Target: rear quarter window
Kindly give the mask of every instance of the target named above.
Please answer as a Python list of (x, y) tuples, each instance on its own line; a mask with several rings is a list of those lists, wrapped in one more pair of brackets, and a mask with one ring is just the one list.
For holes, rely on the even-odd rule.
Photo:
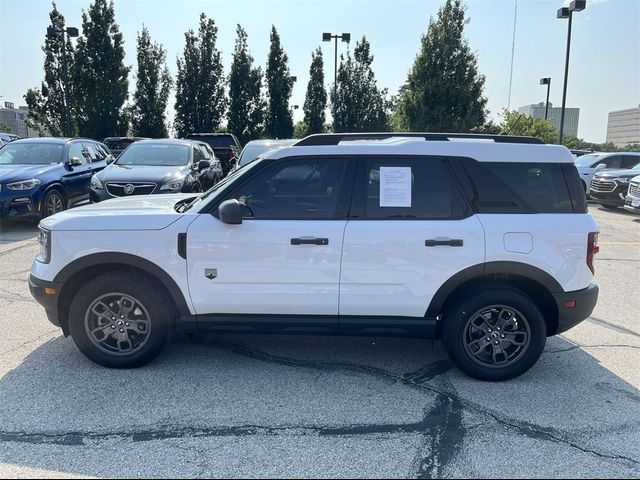
[[(463, 183), (466, 183), (471, 201), (478, 213), (574, 213), (574, 203), (579, 209), (586, 208), (586, 198), (583, 205), (584, 192), (580, 185), (575, 167), (571, 164), (571, 169), (563, 169), (563, 165), (554, 163), (508, 162), (479, 162), (469, 159), (463, 159), (462, 164), (464, 175)], [(576, 191), (576, 186), (580, 186), (581, 194)]]

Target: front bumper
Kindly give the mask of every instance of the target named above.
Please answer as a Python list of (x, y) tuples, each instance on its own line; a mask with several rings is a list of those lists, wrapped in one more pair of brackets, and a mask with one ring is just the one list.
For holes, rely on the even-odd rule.
[(623, 187), (617, 187), (614, 191), (610, 192), (600, 192), (592, 190), (590, 194), (591, 198), (597, 203), (608, 206), (623, 206), (625, 203), (625, 197), (627, 189), (627, 185)]
[[(559, 314), (558, 325), (558, 330), (553, 334), (558, 334), (566, 331), (572, 328), (589, 317), (593, 311), (597, 302), (599, 290), (598, 286), (592, 282), (586, 289), (570, 292), (556, 293), (552, 294), (556, 302)], [(566, 306), (571, 304), (575, 302), (574, 306)]]
[[(624, 208), (629, 211), (636, 214), (640, 214), (640, 198), (627, 195), (625, 201)], [(638, 204), (637, 206), (633, 206), (634, 202)]]
[(41, 195), (34, 194), (33, 190), (25, 192), (23, 191), (13, 191), (3, 188), (0, 194), (0, 218), (15, 217), (39, 217), (40, 199)]
[(61, 328), (58, 309), (58, 300), (63, 283), (46, 281), (42, 280), (30, 275), (28, 282), (31, 294), (38, 303), (43, 306), (50, 322), (56, 326)]

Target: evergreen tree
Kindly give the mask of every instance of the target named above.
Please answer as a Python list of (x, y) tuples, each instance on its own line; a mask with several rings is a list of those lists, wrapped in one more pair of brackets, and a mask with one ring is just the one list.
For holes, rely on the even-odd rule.
[(113, 1), (101, 0), (94, 0), (87, 13), (83, 11), (82, 18), (83, 35), (79, 38), (76, 50), (74, 74), (74, 95), (76, 104), (79, 135), (100, 140), (105, 137), (115, 135), (126, 135), (128, 130), (128, 116), (124, 109), (124, 104), (128, 97), (128, 75), (130, 68), (124, 64), (124, 39), (115, 20)]
[[(66, 112), (63, 86), (64, 82), (62, 53), (63, 45), (63, 36), (50, 37), (46, 36), (42, 49), (45, 55), (44, 66), (44, 79), (39, 88), (33, 88), (28, 90), (24, 97), (29, 109), (27, 123), (28, 127), (34, 130), (40, 135), (64, 136), (66, 131)], [(69, 76), (69, 86), (68, 99), (73, 99), (73, 85), (71, 81), (71, 74), (74, 62), (74, 50), (70, 40), (67, 36), (67, 41), (64, 47), (66, 51)], [(52, 26), (58, 29), (62, 29), (66, 26), (64, 17), (57, 9), (55, 2), (52, 2), (53, 8), (49, 15)], [(76, 130), (75, 115), (70, 113), (72, 136)]]
[(505, 109), (502, 115), (503, 119), (500, 125), (500, 133), (508, 135), (531, 136), (541, 139), (546, 143), (555, 143), (558, 139), (558, 132), (552, 124), (550, 120), (546, 120), (524, 115), (515, 111), (508, 111)]
[(430, 19), (428, 30), (421, 40), (421, 49), (408, 75), (406, 83), (401, 87), (398, 107), (403, 126), (409, 130), (420, 131), (464, 132), (483, 127), (486, 116), (486, 99), (483, 95), (485, 77), (478, 72), (476, 56), (471, 52), (468, 42), (463, 36), (465, 22), (465, 8), (461, 0), (446, 0), (445, 4), (441, 7), (436, 20)]
[(262, 70), (258, 67), (253, 67), (253, 58), (248, 51), (246, 31), (239, 25), (237, 25), (237, 36), (229, 78), (229, 95), (228, 130), (236, 136), (242, 144), (260, 137), (264, 127), (264, 112), (266, 105), (261, 93), (262, 79)]
[(324, 84), (324, 68), (322, 50), (318, 47), (312, 54), (312, 60), (310, 68), (310, 77), (303, 106), (304, 116), (304, 122), (307, 128), (307, 134), (321, 133), (324, 131), (325, 117), (325, 111), (327, 104), (327, 95)]
[(293, 81), (288, 66), (288, 57), (281, 46), (280, 38), (274, 26), (273, 25), (270, 37), (271, 43), (266, 73), (268, 96), (268, 106), (265, 130), (267, 135), (273, 138), (291, 138), (293, 134), (293, 120), (291, 111), (289, 108), (289, 100), (291, 96)]
[(168, 68), (165, 62), (166, 52), (162, 46), (156, 43), (152, 43), (148, 29), (144, 27), (137, 39), (137, 63), (136, 90), (133, 97), (133, 104), (131, 110), (132, 131), (134, 135), (153, 138), (163, 138), (168, 136), (165, 114), (172, 81)]
[(208, 19), (205, 13), (201, 13), (199, 31), (197, 36), (192, 29), (185, 33), (185, 46), (182, 58), (177, 61), (178, 72), (176, 86), (176, 101), (175, 105), (176, 115), (174, 125), (179, 137), (195, 132), (213, 132), (218, 131), (226, 109), (225, 84), (220, 52), (216, 47), (218, 30), (213, 19)]
[(374, 74), (372, 70), (373, 57), (370, 52), (370, 45), (365, 36), (356, 45), (353, 56), (348, 52), (346, 58), (342, 55), (337, 77), (337, 88), (331, 91), (331, 97), (334, 132), (362, 132), (385, 131), (389, 130), (389, 113), (391, 102), (387, 98), (387, 91), (378, 89)]

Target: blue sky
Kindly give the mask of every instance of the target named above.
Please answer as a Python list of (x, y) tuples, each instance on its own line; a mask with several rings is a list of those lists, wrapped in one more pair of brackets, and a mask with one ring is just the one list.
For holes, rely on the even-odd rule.
[[(328, 84), (333, 78), (333, 44), (321, 43), (322, 32), (351, 32), (353, 41), (365, 34), (371, 43), (378, 84), (395, 94), (402, 84), (419, 49), (421, 35), (426, 31), (430, 17), (436, 15), (442, 1), (382, 0), (317, 1), (313, 0), (226, 1), (210, 0), (115, 0), (116, 18), (125, 37), (126, 62), (135, 67), (135, 39), (143, 23), (149, 28), (152, 38), (165, 46), (171, 74), (176, 73), (176, 59), (182, 52), (185, 30), (197, 27), (199, 13), (203, 11), (215, 20), (219, 28), (218, 47), (222, 50), (225, 70), (228, 74), (235, 37), (235, 27), (238, 22), (248, 31), (250, 50), (258, 64), (265, 66), (269, 45), (269, 33), (272, 23), (276, 26), (290, 61), (291, 72), (298, 77), (291, 103), (301, 105), (295, 116), (301, 120), (311, 52), (321, 45), (325, 54), (325, 76)], [(608, 111), (634, 107), (640, 105), (640, 0), (587, 0), (587, 9), (574, 16), (567, 106), (580, 108), (579, 136), (593, 142), (605, 141)], [(556, 10), (565, 3), (561, 0), (519, 0), (511, 108), (543, 101), (546, 91), (538, 82), (541, 77), (552, 76), (551, 102), (560, 107), (567, 31), (567, 21), (556, 19)], [(43, 55), (41, 50), (51, 5), (47, 0), (0, 0), (0, 100), (23, 104), (22, 97), (28, 88), (39, 85), (42, 78)], [(486, 76), (485, 94), (493, 118), (507, 106), (515, 0), (466, 0), (469, 21), (465, 33), (472, 49), (478, 56), (480, 72)], [(68, 25), (81, 27), (81, 11), (89, 6), (91, 0), (57, 0), (58, 9), (65, 15)], [(344, 52), (348, 45), (340, 43), (338, 52)], [(130, 84), (133, 89), (133, 68)]]

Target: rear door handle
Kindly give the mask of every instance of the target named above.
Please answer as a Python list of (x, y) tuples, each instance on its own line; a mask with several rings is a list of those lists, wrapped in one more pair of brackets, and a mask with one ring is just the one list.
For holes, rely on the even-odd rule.
[(291, 245), (302, 245), (306, 244), (317, 245), (329, 245), (329, 238), (320, 238), (304, 237), (301, 238), (291, 238)]
[(450, 239), (442, 240), (430, 239), (425, 241), (425, 246), (428, 247), (442, 246), (461, 247), (463, 246), (463, 239)]

